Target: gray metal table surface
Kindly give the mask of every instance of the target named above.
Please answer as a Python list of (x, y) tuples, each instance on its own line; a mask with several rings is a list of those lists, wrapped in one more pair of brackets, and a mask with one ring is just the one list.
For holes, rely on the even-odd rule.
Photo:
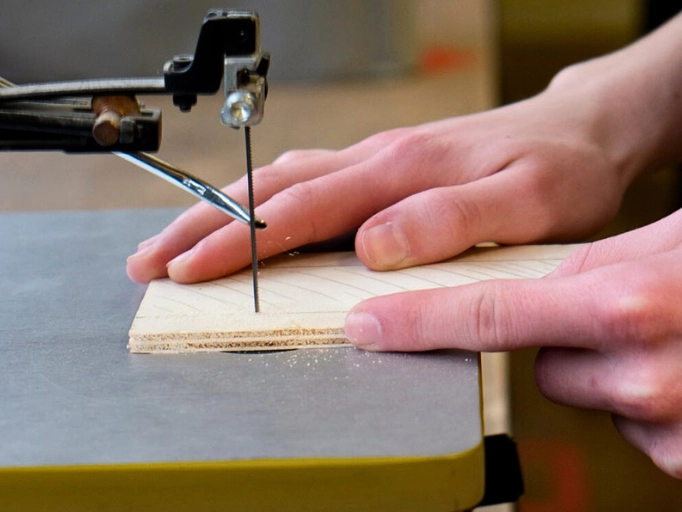
[(146, 287), (130, 282), (125, 274), (125, 257), (133, 251), (139, 241), (158, 232), (179, 212), (174, 209), (124, 210), (1, 214), (0, 222), (0, 468), (197, 461), (438, 456), (464, 452), (481, 444), (482, 434), (478, 356), (453, 350), (419, 354), (376, 354), (349, 348), (252, 354), (132, 355), (126, 348), (128, 330)]

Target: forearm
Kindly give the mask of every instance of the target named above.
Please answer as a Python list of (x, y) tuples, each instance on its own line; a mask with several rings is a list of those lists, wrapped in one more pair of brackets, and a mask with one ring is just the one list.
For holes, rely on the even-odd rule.
[(582, 114), (589, 122), (592, 135), (611, 157), (625, 185), (629, 184), (636, 175), (682, 161), (682, 15), (679, 15), (656, 32), (617, 52), (567, 68), (558, 74), (545, 92), (548, 96), (556, 95), (561, 98), (570, 95), (580, 98), (585, 110)]

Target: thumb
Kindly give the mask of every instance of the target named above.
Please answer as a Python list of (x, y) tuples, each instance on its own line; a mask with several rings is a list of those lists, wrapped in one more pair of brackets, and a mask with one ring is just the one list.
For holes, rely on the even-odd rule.
[[(527, 191), (533, 187), (534, 174), (521, 166), (511, 167), (502, 172), (465, 184), (432, 188), (410, 196), (376, 214), (359, 229), (356, 239), (356, 253), (365, 265), (376, 270), (394, 270), (443, 260), (458, 254), (480, 242), (493, 241), (504, 244), (519, 244), (547, 238), (553, 224), (546, 211), (544, 196), (530, 197)], [(575, 224), (567, 220), (566, 225)]]
[(355, 306), (346, 318), (345, 331), (349, 340), (360, 348), (377, 351), (417, 351), (446, 348), (453, 348), (491, 352), (543, 346), (582, 347), (589, 346), (597, 325), (593, 318), (599, 305), (592, 297), (599, 296), (601, 292), (589, 293), (587, 274), (575, 277), (529, 280), (492, 280), (458, 287), (408, 292), (372, 298)]

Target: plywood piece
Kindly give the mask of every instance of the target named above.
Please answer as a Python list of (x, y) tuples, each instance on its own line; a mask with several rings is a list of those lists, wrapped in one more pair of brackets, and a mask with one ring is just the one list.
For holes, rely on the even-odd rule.
[(364, 267), (353, 253), (305, 254), (285, 255), (262, 262), (259, 276), (261, 312), (253, 312), (251, 270), (209, 282), (182, 286), (167, 279), (154, 280), (149, 286), (129, 332), (129, 350), (138, 353), (167, 353), (257, 350), (348, 345), (343, 329), (346, 313), (358, 302), (376, 296), (413, 290), (456, 286), (488, 279), (539, 278), (552, 271), (577, 246), (573, 245), (530, 246), (477, 248), (445, 262), (390, 272), (375, 272)]

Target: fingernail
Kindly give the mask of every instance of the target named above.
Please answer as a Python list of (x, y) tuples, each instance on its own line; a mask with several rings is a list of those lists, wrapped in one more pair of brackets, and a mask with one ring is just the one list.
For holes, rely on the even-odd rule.
[(193, 248), (179, 255), (178, 256), (167, 263), (166, 268), (169, 269), (174, 266), (179, 265), (183, 263), (190, 258), (193, 253), (195, 249)]
[(138, 258), (143, 257), (152, 251), (156, 246), (156, 243), (159, 235), (155, 235), (155, 236), (143, 241), (138, 244), (137, 251), (133, 254), (128, 257), (126, 261), (130, 261)]
[(373, 227), (364, 232), (362, 238), (362, 244), (367, 257), (379, 267), (391, 268), (396, 266), (403, 262), (409, 255), (407, 240), (404, 234), (400, 228), (391, 222), (387, 222)]
[(346, 336), (351, 343), (362, 348), (370, 348), (381, 342), (382, 330), (381, 325), (376, 317), (370, 313), (362, 312), (351, 312), (347, 317), (345, 323), (345, 332)]
[(154, 246), (161, 234), (157, 234), (139, 243), (137, 248), (137, 252), (141, 252), (149, 247)]
[(155, 243), (150, 243), (150, 244), (143, 246), (141, 243), (138, 247), (138, 251), (128, 257), (126, 261), (130, 261), (138, 258), (143, 257), (152, 251), (155, 247)]

